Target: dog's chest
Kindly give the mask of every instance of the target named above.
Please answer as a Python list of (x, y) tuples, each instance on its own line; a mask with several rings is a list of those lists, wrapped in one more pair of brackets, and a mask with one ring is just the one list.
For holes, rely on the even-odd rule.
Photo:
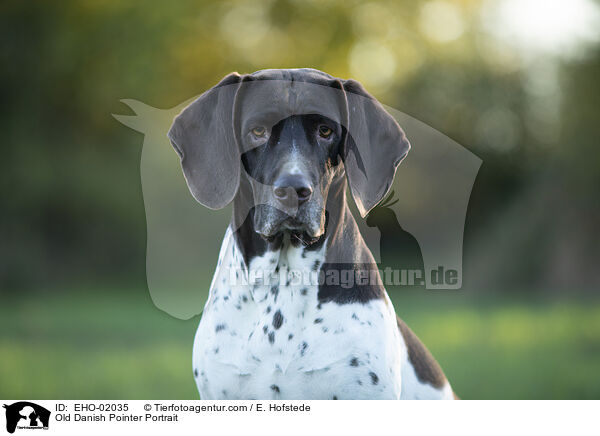
[(324, 250), (311, 251), (285, 246), (279, 252), (268, 252), (251, 260), (247, 272), (239, 266), (243, 264), (230, 231), (228, 231), (221, 250), (219, 263), (194, 344), (194, 369), (198, 388), (203, 399), (292, 399), (397, 398), (400, 391), (398, 347), (389, 346), (399, 341), (393, 310), (384, 300), (375, 300), (366, 304), (354, 304), (318, 303), (318, 271), (324, 258)]

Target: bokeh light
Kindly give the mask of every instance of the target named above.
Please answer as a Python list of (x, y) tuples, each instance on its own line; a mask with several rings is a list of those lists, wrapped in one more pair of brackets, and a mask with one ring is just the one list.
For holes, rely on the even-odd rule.
[(426, 3), (421, 7), (420, 16), (420, 28), (427, 37), (434, 41), (441, 43), (445, 43), (456, 40), (463, 34), (465, 25), (460, 8), (455, 4), (449, 2), (436, 0)]
[(586, 48), (598, 42), (600, 35), (600, 10), (597, 4), (590, 0), (501, 0), (499, 1), (488, 1), (483, 8), (484, 20), (489, 30), (499, 38), (507, 41), (519, 50), (527, 52), (537, 52), (548, 53), (568, 58), (580, 55)]

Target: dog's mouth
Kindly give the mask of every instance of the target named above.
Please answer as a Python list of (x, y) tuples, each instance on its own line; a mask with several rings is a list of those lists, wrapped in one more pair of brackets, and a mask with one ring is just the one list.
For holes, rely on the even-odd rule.
[(327, 211), (322, 221), (313, 224), (302, 221), (297, 218), (288, 216), (275, 225), (262, 230), (255, 230), (266, 242), (278, 244), (287, 240), (293, 245), (297, 246), (301, 245), (307, 247), (318, 242), (324, 237), (327, 226)]
[(277, 241), (281, 241), (289, 237), (290, 242), (295, 245), (300, 244), (307, 246), (311, 245), (319, 241), (323, 236), (325, 231), (324, 226), (312, 226), (293, 217), (287, 217), (277, 224), (268, 230), (258, 231), (257, 232), (260, 236), (268, 242), (273, 243)]
[(281, 222), (278, 227), (278, 230), (283, 231), (288, 230), (292, 232), (298, 232), (298, 231), (302, 232), (307, 231), (308, 226), (296, 218), (292, 217), (288, 217)]

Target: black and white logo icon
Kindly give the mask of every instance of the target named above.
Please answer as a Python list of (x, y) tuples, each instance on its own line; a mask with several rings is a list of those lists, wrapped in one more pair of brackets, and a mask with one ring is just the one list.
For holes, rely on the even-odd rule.
[(2, 405), (6, 410), (6, 430), (10, 433), (14, 433), (16, 429), (48, 429), (50, 416), (51, 412), (43, 407), (31, 402), (22, 401), (7, 405)]

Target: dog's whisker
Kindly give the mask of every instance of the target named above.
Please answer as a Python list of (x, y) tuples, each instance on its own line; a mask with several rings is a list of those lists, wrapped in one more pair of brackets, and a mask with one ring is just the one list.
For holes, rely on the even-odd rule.
[(298, 240), (305, 246), (307, 246), (309, 245), (308, 242), (304, 241), (300, 236), (295, 233), (292, 233), (292, 237), (293, 236)]

